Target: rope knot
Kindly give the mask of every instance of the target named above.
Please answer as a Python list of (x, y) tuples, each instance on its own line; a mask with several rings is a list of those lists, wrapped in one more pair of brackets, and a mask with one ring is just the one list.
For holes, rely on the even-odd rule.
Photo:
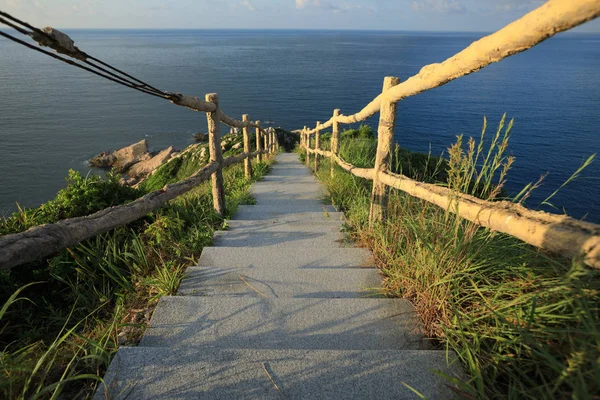
[(39, 45), (52, 48), (58, 53), (67, 55), (76, 59), (83, 61), (87, 61), (87, 55), (74, 45), (74, 41), (66, 34), (58, 30), (51, 27), (47, 27), (42, 30), (43, 34), (35, 31), (31, 32), (30, 35)]

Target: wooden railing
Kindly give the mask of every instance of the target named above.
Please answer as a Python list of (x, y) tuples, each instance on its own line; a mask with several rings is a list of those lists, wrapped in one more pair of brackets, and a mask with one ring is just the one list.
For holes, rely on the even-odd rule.
[[(174, 103), (199, 111), (206, 111), (208, 123), (209, 145), (209, 163), (196, 173), (188, 178), (155, 191), (127, 204), (108, 208), (87, 216), (63, 220), (56, 223), (38, 226), (21, 233), (0, 236), (0, 269), (7, 269), (40, 259), (72, 246), (84, 240), (132, 222), (163, 206), (169, 201), (188, 192), (211, 177), (214, 211), (222, 216), (225, 212), (225, 198), (222, 169), (244, 161), (246, 178), (252, 178), (252, 158), (256, 157), (261, 162), (263, 155), (272, 156), (279, 148), (277, 137), (274, 129), (263, 129), (258, 121), (250, 123), (248, 115), (244, 115), (241, 122), (228, 116), (220, 110), (218, 94), (206, 94), (206, 102), (194, 97), (178, 95)], [(223, 158), (221, 147), (220, 122), (233, 127), (242, 128), (244, 152), (235, 156)], [(256, 149), (253, 153), (250, 148), (250, 127), (256, 128)]]
[[(571, 29), (600, 15), (600, 0), (551, 0), (540, 7), (495, 33), (481, 39), (442, 63), (424, 66), (418, 74), (401, 83), (399, 78), (385, 77), (382, 93), (356, 114), (348, 116), (341, 115), (339, 109), (334, 110), (332, 117), (324, 123), (317, 122), (315, 129), (303, 129), (298, 131), (301, 135), (301, 146), (306, 152), (306, 163), (310, 166), (312, 153), (314, 157), (314, 169), (319, 169), (321, 156), (331, 158), (331, 174), (335, 163), (353, 175), (373, 181), (370, 222), (383, 221), (387, 218), (388, 187), (392, 187), (441, 207), (481, 226), (511, 235), (525, 242), (548, 251), (572, 257), (581, 257), (586, 264), (595, 268), (600, 268), (600, 225), (579, 221), (564, 215), (557, 215), (528, 209), (518, 204), (506, 201), (485, 201), (466, 194), (454, 192), (448, 188), (416, 181), (405, 176), (390, 172), (391, 149), (393, 142), (397, 103), (404, 98), (438, 87), (446, 83), (479, 70), (512, 55), (525, 51), (557, 33)], [(374, 168), (357, 168), (341, 159), (339, 155), (340, 124), (351, 124), (365, 120), (378, 112), (380, 113), (377, 150)], [(332, 127), (331, 152), (320, 149), (320, 135), (323, 130)], [(311, 148), (311, 135), (315, 136), (315, 148)]]

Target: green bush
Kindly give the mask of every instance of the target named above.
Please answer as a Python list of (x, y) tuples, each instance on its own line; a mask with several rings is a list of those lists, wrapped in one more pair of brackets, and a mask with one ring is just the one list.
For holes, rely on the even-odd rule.
[(133, 188), (120, 185), (118, 175), (110, 173), (104, 178), (96, 175), (83, 176), (78, 172), (70, 170), (66, 179), (67, 183), (66, 187), (58, 192), (55, 198), (37, 208), (22, 209), (14, 213), (9, 217), (0, 222), (0, 235), (21, 232), (37, 225), (51, 223), (64, 219), (88, 215), (108, 207), (126, 203), (141, 196), (141, 192)]

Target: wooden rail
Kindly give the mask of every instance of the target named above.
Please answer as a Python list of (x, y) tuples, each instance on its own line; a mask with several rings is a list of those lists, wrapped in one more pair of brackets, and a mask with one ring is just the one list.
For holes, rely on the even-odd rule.
[[(274, 128), (270, 128), (266, 130), (260, 127), (260, 122), (250, 123), (248, 115), (244, 115), (241, 122), (224, 115), (219, 107), (218, 94), (208, 94), (205, 101), (190, 97), (183, 96), (180, 104), (198, 111), (206, 109), (209, 131), (209, 163), (196, 173), (188, 178), (176, 183), (167, 185), (162, 189), (155, 191), (127, 204), (108, 208), (87, 216), (68, 219), (51, 224), (37, 226), (20, 233), (0, 236), (0, 269), (8, 269), (49, 256), (61, 250), (75, 245), (84, 240), (132, 222), (163, 206), (169, 201), (188, 192), (206, 180), (211, 179), (214, 209), (217, 214), (225, 214), (225, 196), (222, 173), (222, 169), (244, 161), (246, 178), (252, 178), (252, 160), (255, 156), (260, 162), (264, 155), (272, 155), (279, 149)], [(243, 129), (244, 143), (244, 153), (223, 159), (221, 147), (220, 122)], [(256, 127), (256, 151), (250, 153), (249, 128)], [(261, 139), (266, 143), (262, 146)]]
[[(391, 148), (394, 132), (396, 113), (395, 107), (400, 100), (443, 85), (453, 80), (472, 73), (512, 55), (525, 51), (556, 34), (570, 29), (600, 16), (600, 0), (550, 0), (543, 5), (497, 32), (481, 39), (440, 64), (434, 64), (423, 67), (419, 73), (402, 83), (396, 77), (385, 77), (383, 91), (358, 113), (348, 116), (341, 115), (339, 109), (334, 110), (333, 116), (326, 123), (317, 122), (315, 129), (304, 128), (298, 131), (301, 136), (301, 146), (306, 152), (306, 163), (310, 166), (310, 154), (315, 156), (315, 169), (319, 168), (319, 156), (328, 157), (343, 169), (356, 176), (374, 181), (370, 213), (370, 223), (385, 222), (388, 198), (387, 188), (392, 187), (445, 209), (481, 226), (511, 235), (527, 243), (554, 253), (580, 258), (591, 267), (600, 268), (600, 225), (579, 221), (565, 215), (557, 215), (528, 209), (518, 204), (505, 201), (498, 202), (486, 201), (461, 193), (457, 193), (447, 188), (420, 182), (390, 172)], [(357, 168), (339, 158), (339, 124), (351, 124), (365, 120), (378, 112), (380, 113), (377, 151), (375, 165), (373, 169)], [(331, 152), (320, 150), (320, 132), (332, 126)], [(311, 135), (315, 135), (317, 145), (311, 149)]]

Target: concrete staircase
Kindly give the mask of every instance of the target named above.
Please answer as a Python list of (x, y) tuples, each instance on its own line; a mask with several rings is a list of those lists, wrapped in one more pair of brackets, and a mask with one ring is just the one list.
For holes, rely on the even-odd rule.
[(431, 399), (450, 399), (453, 393), (445, 381), (431, 371), (436, 370), (452, 376), (458, 374), (458, 366), (448, 367), (445, 352), (427, 350), (417, 331), (417, 320), (411, 303), (403, 300), (382, 298), (378, 290), (381, 280), (367, 250), (353, 248), (343, 239), (343, 215), (319, 201), (323, 189), (305, 166), (301, 165), (294, 154), (281, 154), (271, 174), (252, 188), (258, 205), (240, 207), (234, 220), (229, 221), (229, 230), (217, 233), (213, 247), (205, 248), (197, 266), (190, 268), (177, 296), (162, 298), (138, 348), (120, 348), (105, 377), (106, 384), (97, 391), (95, 399), (410, 399), (418, 397), (407, 385)]

